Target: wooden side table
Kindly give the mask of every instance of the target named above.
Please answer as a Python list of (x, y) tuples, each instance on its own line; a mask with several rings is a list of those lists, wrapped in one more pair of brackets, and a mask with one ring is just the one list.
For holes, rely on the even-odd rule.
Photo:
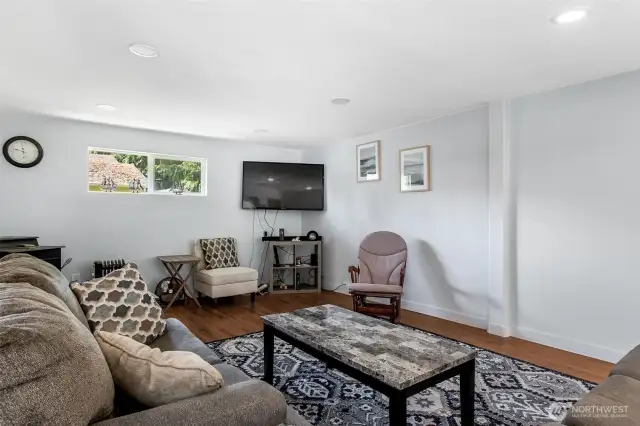
[[(161, 261), (170, 274), (170, 285), (175, 282), (179, 287), (166, 309), (169, 309), (178, 298), (183, 291), (185, 296), (195, 302), (200, 309), (201, 306), (197, 298), (192, 295), (187, 285), (188, 281), (193, 275), (195, 271), (195, 265), (201, 261), (198, 257), (190, 255), (174, 255), (170, 256), (158, 256), (157, 259)], [(179, 274), (182, 267), (187, 264), (191, 266), (189, 273), (184, 278)]]

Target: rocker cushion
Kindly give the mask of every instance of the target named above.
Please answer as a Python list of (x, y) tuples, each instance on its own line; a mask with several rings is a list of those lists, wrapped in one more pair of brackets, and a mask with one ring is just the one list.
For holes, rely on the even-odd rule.
[(398, 295), (403, 294), (403, 287), (395, 285), (379, 284), (353, 283), (355, 284), (350, 284), (350, 292), (355, 293), (364, 293), (370, 294), (372, 293), (389, 295), (387, 294)]

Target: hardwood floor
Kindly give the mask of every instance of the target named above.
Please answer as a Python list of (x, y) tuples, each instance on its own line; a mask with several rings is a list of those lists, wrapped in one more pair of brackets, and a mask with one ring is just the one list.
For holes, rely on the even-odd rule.
[[(200, 310), (192, 303), (186, 306), (174, 306), (166, 313), (170, 317), (175, 317), (184, 323), (197, 337), (206, 342), (237, 336), (262, 330), (261, 315), (286, 312), (297, 309), (329, 303), (352, 309), (351, 297), (342, 294), (330, 292), (323, 292), (319, 294), (295, 294), (258, 296), (253, 311), (250, 307), (249, 297), (235, 297), (233, 301), (222, 301), (217, 305), (209, 298), (200, 299), (203, 305)], [(428, 331), (551, 369), (573, 376), (598, 383), (605, 379), (613, 365), (609, 363), (516, 338), (504, 338), (492, 335), (481, 329), (409, 311), (403, 309), (399, 322), (411, 326)]]

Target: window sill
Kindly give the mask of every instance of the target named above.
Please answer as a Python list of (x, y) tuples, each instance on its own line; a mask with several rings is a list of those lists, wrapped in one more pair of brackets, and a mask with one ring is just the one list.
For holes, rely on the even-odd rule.
[(88, 193), (93, 194), (105, 194), (113, 195), (117, 194), (121, 195), (138, 196), (159, 196), (182, 197), (205, 197), (208, 195), (201, 193), (188, 193), (178, 194), (158, 192), (149, 192), (139, 193), (125, 192), (121, 192), (113, 191), (115, 192), (95, 191), (87, 191)]

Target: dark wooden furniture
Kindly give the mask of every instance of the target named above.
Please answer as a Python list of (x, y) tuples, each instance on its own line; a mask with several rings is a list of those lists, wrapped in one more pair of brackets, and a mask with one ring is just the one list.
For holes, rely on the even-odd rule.
[[(392, 323), (396, 323), (401, 311), (401, 302), (402, 294), (379, 294), (369, 291), (365, 291), (349, 290), (352, 297), (353, 307), (354, 311), (378, 316), (382, 316), (389, 319)], [(360, 268), (355, 266), (350, 266), (348, 269), (352, 283), (359, 283)], [(380, 303), (368, 301), (366, 297), (389, 298), (389, 304)], [(400, 286), (403, 287), (405, 273), (404, 268), (401, 272)]]
[[(159, 256), (157, 257), (163, 264), (170, 274), (169, 281), (170, 286), (174, 284), (178, 288), (174, 296), (168, 305), (166, 309), (170, 308), (183, 292), (187, 298), (195, 301), (196, 305), (200, 308), (201, 306), (197, 298), (192, 295), (187, 284), (189, 280), (193, 275), (195, 271), (195, 266), (200, 260), (198, 257), (190, 255), (172, 255), (170, 256)], [(183, 266), (188, 264), (191, 268), (185, 278), (181, 277), (180, 272)]]
[(6, 255), (16, 253), (23, 253), (28, 254), (45, 261), (60, 269), (62, 268), (62, 261), (61, 250), (66, 246), (39, 246), (38, 237), (0, 237), (0, 259)]
[[(263, 316), (264, 330), (264, 381), (273, 385), (275, 341), (276, 337), (302, 350), (306, 353), (326, 363), (328, 368), (337, 369), (389, 398), (389, 426), (407, 425), (407, 399), (412, 396), (455, 376), (460, 376), (460, 392), (461, 426), (474, 426), (475, 370), (476, 349), (461, 347), (455, 342), (400, 325), (394, 325), (331, 305), (324, 305), (287, 313)], [(411, 356), (405, 356), (408, 346), (398, 349), (398, 341), (411, 344)], [(397, 361), (390, 363), (380, 355), (385, 353)]]

